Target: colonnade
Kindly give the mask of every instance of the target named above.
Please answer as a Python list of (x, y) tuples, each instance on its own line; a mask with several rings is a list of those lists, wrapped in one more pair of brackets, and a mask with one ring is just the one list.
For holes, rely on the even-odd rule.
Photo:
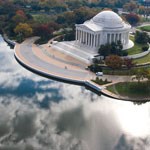
[(123, 45), (128, 43), (129, 36), (129, 32), (124, 32), (126, 33), (107, 33), (107, 43), (118, 42), (116, 41), (121, 41)]
[(95, 49), (99, 48), (100, 46), (100, 45), (108, 43), (116, 42), (120, 40), (123, 45), (127, 44), (129, 39), (129, 32), (120, 32), (122, 33), (117, 32), (116, 34), (116, 32), (112, 33), (114, 32), (109, 33), (105, 32), (103, 35), (99, 33), (96, 33), (80, 29), (81, 28), (76, 28), (76, 42), (80, 42), (79, 43)]
[(91, 32), (83, 31), (85, 30), (76, 29), (76, 41), (77, 41), (82, 44), (86, 45), (93, 48), (98, 47), (101, 45), (101, 35), (97, 33), (97, 34)]

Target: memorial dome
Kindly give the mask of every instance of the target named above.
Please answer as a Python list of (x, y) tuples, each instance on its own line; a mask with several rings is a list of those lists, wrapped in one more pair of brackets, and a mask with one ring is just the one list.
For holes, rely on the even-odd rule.
[(103, 11), (97, 14), (97, 15), (92, 18), (92, 21), (96, 24), (104, 27), (105, 28), (119, 28), (123, 27), (124, 22), (120, 16), (114, 12), (109, 10), (104, 10), (106, 11)]

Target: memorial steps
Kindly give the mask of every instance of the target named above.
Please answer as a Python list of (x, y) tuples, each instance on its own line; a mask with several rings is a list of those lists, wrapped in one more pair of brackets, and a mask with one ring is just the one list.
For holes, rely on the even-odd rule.
[(82, 45), (80, 46), (75, 44), (77, 43), (74, 41), (69, 42), (63, 41), (65, 42), (56, 42), (50, 46), (52, 47), (52, 48), (60, 51), (73, 57), (76, 58), (85, 63), (90, 64), (95, 55), (96, 55), (98, 54), (94, 51), (92, 51), (92, 52), (87, 49), (85, 48), (87, 47), (82, 47)]

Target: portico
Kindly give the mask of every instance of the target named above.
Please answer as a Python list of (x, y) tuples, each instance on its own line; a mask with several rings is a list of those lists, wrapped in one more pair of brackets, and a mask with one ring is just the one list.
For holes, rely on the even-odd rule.
[(90, 31), (83, 30), (79, 28), (79, 29), (76, 30), (76, 39), (75, 39), (77, 43), (80, 43), (84, 45), (88, 46), (92, 48), (95, 48), (100, 46), (100, 41), (101, 43), (100, 39), (100, 35), (101, 37), (100, 33), (88, 32)]

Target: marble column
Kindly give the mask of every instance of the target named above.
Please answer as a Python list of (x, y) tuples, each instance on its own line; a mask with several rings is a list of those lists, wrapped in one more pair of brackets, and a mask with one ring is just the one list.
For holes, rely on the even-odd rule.
[(98, 48), (100, 45), (100, 34), (98, 34)]
[(89, 38), (88, 40), (89, 33), (87, 31), (87, 47), (89, 42), (88, 43)]
[(85, 32), (83, 30), (83, 44), (85, 44)]
[(85, 30), (84, 32), (84, 45), (85, 43)]
[(92, 47), (94, 47), (94, 34), (92, 34)]
[(77, 28), (76, 31), (76, 35), (75, 39), (77, 42)]
[(96, 47), (96, 35), (94, 33), (94, 47)]
[(84, 45), (84, 30), (83, 32), (83, 40), (82, 41)]
[(88, 33), (88, 46), (90, 46), (90, 33)]
[(91, 39), (91, 32), (90, 35), (90, 39), (89, 46), (91, 46), (92, 40), (91, 41), (92, 37)]
[(79, 32), (79, 44), (81, 39), (80, 29)]
[(101, 44), (101, 34), (99, 34), (99, 48)]
[(86, 32), (86, 44), (88, 47), (88, 32)]
[(91, 41), (90, 36), (91, 36), (89, 32), (88, 34), (88, 44), (90, 47), (90, 39)]
[(93, 47), (93, 39), (94, 41), (93, 37), (93, 33), (92, 35), (92, 42), (91, 46)]
[(117, 38), (118, 34), (116, 34), (115, 37), (115, 42), (117, 42)]
[(84, 38), (85, 42), (84, 42), (86, 46), (86, 31), (85, 33), (85, 40)]
[(81, 44), (82, 42), (82, 37), (83, 39), (82, 31), (81, 29)]
[(77, 34), (76, 35), (76, 41), (78, 41), (78, 28), (76, 31)]
[(111, 33), (110, 36), (109, 43), (111, 43)]
[(95, 47), (97, 47), (97, 34), (95, 34)]

